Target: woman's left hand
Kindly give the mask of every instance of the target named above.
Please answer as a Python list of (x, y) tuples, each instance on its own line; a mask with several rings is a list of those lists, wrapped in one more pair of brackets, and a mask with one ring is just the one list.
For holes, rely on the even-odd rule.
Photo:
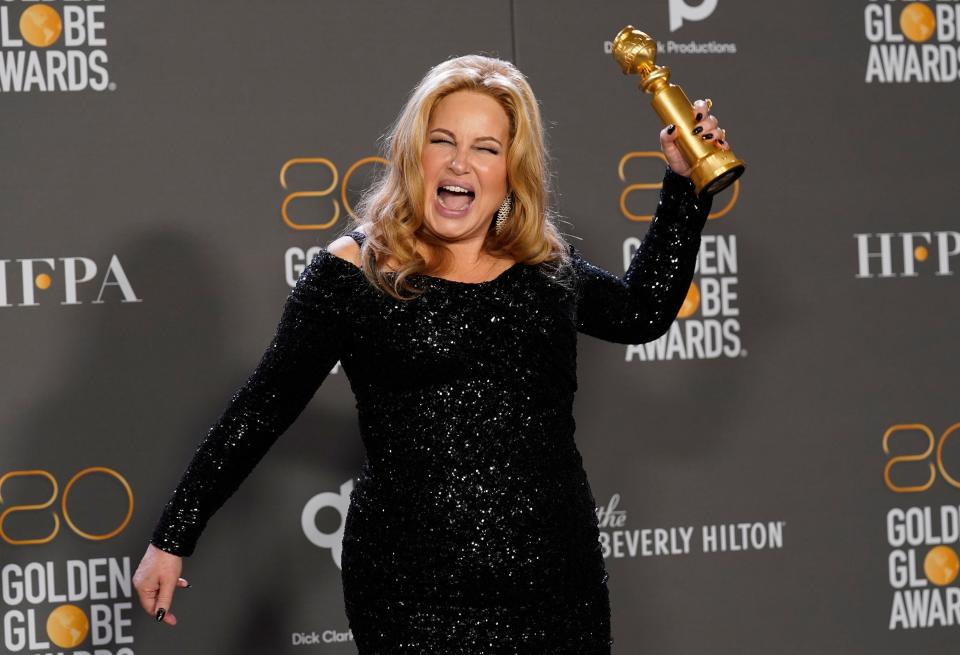
[[(725, 130), (719, 127), (717, 118), (709, 113), (713, 102), (709, 100), (698, 100), (693, 103), (692, 111), (696, 124), (692, 133), (704, 140), (713, 142), (717, 148), (730, 149)], [(688, 178), (693, 169), (675, 142), (678, 136), (678, 130), (667, 125), (660, 133), (661, 148), (671, 169), (678, 174)]]

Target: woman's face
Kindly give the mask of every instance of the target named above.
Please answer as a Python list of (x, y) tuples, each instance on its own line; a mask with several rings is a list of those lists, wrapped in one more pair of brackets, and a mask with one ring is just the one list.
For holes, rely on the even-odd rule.
[(507, 151), (509, 135), (509, 118), (501, 105), (490, 96), (479, 92), (463, 90), (446, 95), (435, 107), (429, 122), (421, 157), (425, 189), (425, 221), (428, 228), (443, 239), (458, 240), (484, 234), (489, 228), (490, 222), (507, 194)]

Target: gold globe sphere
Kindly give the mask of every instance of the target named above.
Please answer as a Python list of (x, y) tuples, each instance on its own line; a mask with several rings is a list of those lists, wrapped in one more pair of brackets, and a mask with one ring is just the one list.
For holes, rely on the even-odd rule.
[(619, 32), (613, 42), (613, 55), (620, 65), (625, 74), (637, 74), (648, 71), (654, 66), (657, 53), (657, 42), (652, 37), (628, 24)]

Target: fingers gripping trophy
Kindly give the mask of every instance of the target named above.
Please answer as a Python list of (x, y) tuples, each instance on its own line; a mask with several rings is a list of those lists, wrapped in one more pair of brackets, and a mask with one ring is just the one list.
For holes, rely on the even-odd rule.
[[(613, 55), (625, 74), (640, 74), (640, 89), (652, 96), (651, 103), (655, 111), (667, 128), (663, 137), (665, 154), (674, 169), (666, 143), (673, 141), (690, 166), (689, 176), (698, 194), (703, 193), (714, 195), (726, 188), (742, 175), (746, 165), (736, 157), (725, 140), (725, 132), (717, 126), (716, 117), (706, 116), (713, 103), (709, 100), (692, 104), (679, 86), (669, 83), (670, 69), (655, 64), (657, 45), (653, 38), (629, 24), (621, 30), (613, 41)], [(673, 135), (677, 127), (674, 140), (665, 135)]]

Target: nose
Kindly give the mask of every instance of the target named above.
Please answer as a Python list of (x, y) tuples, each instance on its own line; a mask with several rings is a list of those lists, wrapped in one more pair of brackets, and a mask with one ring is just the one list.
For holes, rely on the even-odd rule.
[(459, 175), (467, 172), (468, 168), (466, 162), (466, 154), (458, 151), (454, 153), (449, 165), (450, 170), (454, 173)]
[(450, 163), (449, 168), (456, 174), (460, 175), (465, 173), (466, 169), (464, 165), (460, 164), (458, 158), (454, 158)]

